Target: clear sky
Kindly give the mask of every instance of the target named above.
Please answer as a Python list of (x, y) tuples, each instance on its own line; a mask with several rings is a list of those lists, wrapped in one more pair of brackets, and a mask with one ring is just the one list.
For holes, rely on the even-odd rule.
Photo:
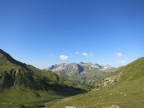
[(46, 68), (53, 64), (76, 62), (91, 62), (100, 64), (104, 65), (109, 64), (113, 66), (117, 66), (124, 65), (140, 57), (144, 56), (144, 0), (0, 0), (0, 48), (4, 50), (10, 54), (16, 59), (23, 62), (33, 65), (40, 68)]

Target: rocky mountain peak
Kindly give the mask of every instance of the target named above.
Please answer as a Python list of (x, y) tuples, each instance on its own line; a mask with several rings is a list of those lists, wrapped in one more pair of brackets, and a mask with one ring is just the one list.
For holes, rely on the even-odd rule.
[(90, 62), (86, 63), (82, 62), (78, 63), (73, 63), (65, 64), (65, 63), (53, 65), (46, 70), (49, 70), (57, 73), (58, 72), (62, 72), (63, 71), (65, 73), (74, 73), (74, 72), (78, 73), (82, 73), (93, 69), (101, 71), (106, 71), (104, 72), (111, 70), (112, 68), (112, 67), (108, 65), (104, 66), (98, 64), (94, 64)]

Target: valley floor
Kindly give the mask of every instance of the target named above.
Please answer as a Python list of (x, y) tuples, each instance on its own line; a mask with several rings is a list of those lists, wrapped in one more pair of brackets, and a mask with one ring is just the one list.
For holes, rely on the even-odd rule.
[(60, 99), (64, 98), (64, 96), (58, 95), (57, 94), (44, 91), (33, 91), (29, 89), (22, 90), (16, 89), (15, 89), (11, 88), (13, 89), (1, 91), (0, 96), (0, 108), (37, 108), (42, 107), (49, 106), (49, 105), (54, 103)]

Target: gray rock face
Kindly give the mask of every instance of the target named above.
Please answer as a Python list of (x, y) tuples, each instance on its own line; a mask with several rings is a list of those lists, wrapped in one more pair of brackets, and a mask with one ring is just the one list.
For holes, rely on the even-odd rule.
[(67, 64), (63, 63), (64, 64), (59, 64), (53, 65), (46, 70), (48, 70), (53, 72), (59, 75), (60, 76), (72, 81), (79, 84), (84, 84), (93, 86), (97, 86), (98, 81), (103, 79), (104, 77), (112, 72), (113, 72), (114, 68), (108, 65), (104, 66), (98, 64), (94, 64), (90, 62), (88, 63), (81, 62), (79, 63), (71, 63)]
[(85, 63), (81, 62), (79, 63), (75, 63), (65, 64), (65, 63), (53, 65), (46, 70), (49, 70), (56, 73), (61, 73), (61, 72), (69, 74), (74, 73), (79, 73), (80, 74), (88, 71), (93, 69), (98, 70), (103, 72), (107, 72), (112, 69), (112, 67), (108, 65), (104, 66), (98, 64), (94, 64), (90, 62), (89, 63)]

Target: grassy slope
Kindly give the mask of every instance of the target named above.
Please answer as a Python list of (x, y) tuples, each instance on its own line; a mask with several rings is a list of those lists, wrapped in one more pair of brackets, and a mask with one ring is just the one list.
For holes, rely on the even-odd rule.
[(20, 106), (24, 105), (25, 106), (29, 108), (31, 108), (33, 106), (35, 108), (36, 108), (41, 105), (44, 105), (44, 103), (48, 103), (56, 100), (62, 98), (64, 98), (64, 96), (55, 94), (56, 93), (52, 93), (45, 91), (38, 91), (29, 89), (25, 89), (17, 87), (13, 87), (9, 89), (7, 89), (2, 91), (1, 89), (0, 93), (1, 91), (0, 95), (1, 99), (0, 97), (0, 108), (21, 108)]
[(50, 107), (53, 108), (64, 108), (64, 106), (74, 106), (82, 108), (143, 108), (144, 106), (144, 66), (144, 57), (143, 57), (124, 67), (123, 67), (110, 75), (109, 77), (111, 76), (115, 76), (121, 72), (124, 72), (118, 81), (103, 88), (97, 89), (95, 89), (92, 91), (83, 95), (83, 94), (71, 97), (68, 98), (63, 100), (52, 106)]
[(42, 105), (42, 104), (50, 102), (51, 103), (54, 101), (58, 100), (59, 98), (63, 98), (68, 96), (73, 95), (80, 93), (85, 92), (85, 88), (78, 85), (72, 82), (59, 77), (59, 76), (51, 72), (44, 71), (36, 68), (30, 65), (27, 65), (18, 61), (17, 61), (10, 56), (10, 55), (5, 52), (1, 50), (0, 51), (0, 108), (23, 107), (22, 105), (26, 106), (30, 106), (30, 108), (33, 106), (36, 108), (36, 106)]
[(83, 84), (88, 85), (93, 87), (97, 85), (98, 82), (104, 78), (109, 74), (112, 72), (102, 72), (98, 70), (92, 69), (94, 70), (90, 70), (85, 73), (72, 75), (70, 75), (72, 76), (68, 79), (74, 82), (79, 84)]

